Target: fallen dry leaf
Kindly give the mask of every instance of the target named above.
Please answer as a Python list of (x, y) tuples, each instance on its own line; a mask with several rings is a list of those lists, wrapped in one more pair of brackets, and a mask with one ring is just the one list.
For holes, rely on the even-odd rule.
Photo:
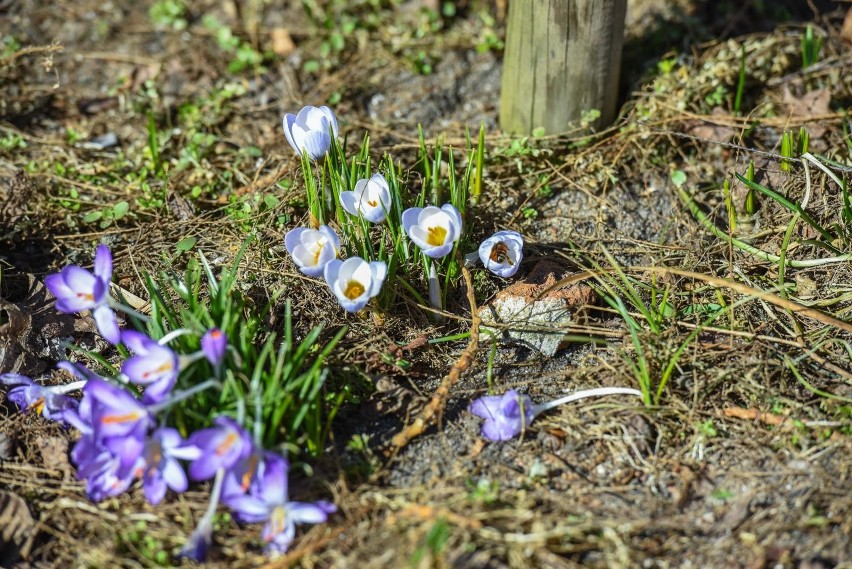
[(24, 500), (15, 493), (0, 490), (0, 567), (10, 567), (21, 557), (21, 550), (33, 530), (35, 523)]
[[(830, 114), (830, 110), (831, 94), (829, 90), (824, 88), (805, 92), (800, 96), (795, 95), (788, 85), (784, 85), (782, 99), (787, 108), (789, 114), (791, 118), (805, 119)], [(808, 124), (808, 130), (812, 138), (819, 138), (825, 134), (827, 127), (817, 124)]]
[(696, 120), (687, 122), (687, 133), (699, 138), (719, 142), (727, 142), (736, 135), (739, 131), (723, 123), (732, 121), (729, 113), (720, 107), (716, 107), (711, 111), (711, 115), (706, 120)]
[(841, 39), (848, 43), (852, 43), (852, 7), (847, 12), (843, 22), (840, 34)]
[(288, 55), (295, 50), (295, 45), (287, 28), (277, 27), (271, 30), (272, 49), (275, 54), (283, 57)]

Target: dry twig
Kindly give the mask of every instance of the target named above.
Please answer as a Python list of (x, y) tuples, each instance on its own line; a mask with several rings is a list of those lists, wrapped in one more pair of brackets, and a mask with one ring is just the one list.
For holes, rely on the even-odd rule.
[(469, 344), (444, 378), (429, 402), (414, 421), (395, 435), (391, 442), (391, 448), (388, 453), (391, 456), (395, 455), (400, 449), (422, 433), (444, 409), (451, 389), (459, 381), (461, 374), (470, 367), (479, 343), (479, 329), (481, 321), (478, 315), (476, 302), (470, 273), (459, 258), (459, 262), (466, 287), (466, 294), (471, 310), (471, 323)]

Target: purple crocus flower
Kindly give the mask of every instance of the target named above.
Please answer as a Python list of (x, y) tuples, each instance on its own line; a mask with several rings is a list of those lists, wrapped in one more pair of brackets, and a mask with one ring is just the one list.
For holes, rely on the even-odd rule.
[(486, 438), (493, 441), (503, 441), (512, 439), (528, 426), (534, 418), (533, 404), (529, 396), (520, 394), (513, 389), (500, 396), (485, 396), (473, 401), (469, 408), (470, 412), (486, 420), (482, 427), (482, 435)]
[(205, 356), (214, 368), (218, 368), (224, 359), (227, 347), (227, 335), (218, 328), (210, 328), (201, 339), (201, 348)]
[(122, 342), (136, 354), (124, 362), (122, 371), (132, 383), (147, 386), (143, 396), (143, 401), (148, 404), (161, 402), (172, 388), (177, 380), (179, 369), (179, 359), (176, 353), (166, 346), (162, 346), (146, 335), (137, 331), (127, 330), (121, 334)]
[(313, 524), (325, 522), (330, 514), (337, 511), (336, 505), (326, 501), (319, 501), (315, 503), (291, 502), (288, 498), (288, 466), (285, 460), (268, 463), (261, 476), (248, 494), (232, 497), (229, 501), (229, 505), (238, 520), (248, 523), (266, 522), (262, 532), (262, 538), (270, 552), (285, 553), (294, 538), (296, 525), (308, 523)]
[(45, 277), (45, 285), (56, 298), (56, 310), (65, 313), (74, 313), (86, 310), (91, 310), (99, 331), (110, 343), (117, 344), (120, 339), (120, 332), (116, 317), (109, 305), (109, 288), (113, 267), (112, 256), (108, 247), (100, 244), (96, 250), (94, 262), (94, 274), (76, 265), (68, 265), (58, 273), (54, 273)]
[(172, 428), (164, 427), (154, 431), (145, 444), (140, 463), (136, 468), (135, 475), (142, 479), (143, 487), (146, 497), (151, 504), (155, 505), (162, 501), (168, 488), (180, 493), (186, 491), (188, 484), (186, 475), (178, 460), (196, 460), (202, 452), (197, 447), (185, 444), (178, 431)]
[(77, 443), (72, 452), (72, 459), (77, 466), (77, 477), (81, 480), (86, 480), (86, 490), (87, 496), (94, 501), (100, 501), (108, 497), (116, 496), (126, 491), (134, 479), (133, 470), (122, 465), (122, 457), (109, 451), (110, 450), (98, 444), (93, 435), (85, 435)]
[[(126, 390), (97, 379), (90, 379), (83, 390), (83, 399), (80, 406), (90, 406), (91, 418), (89, 422), (95, 440), (112, 454), (120, 458), (122, 469), (133, 468), (143, 451), (145, 436), (152, 423), (152, 417), (146, 408)], [(85, 418), (81, 417), (85, 423)]]
[(7, 392), (7, 399), (19, 406), (24, 413), (32, 410), (50, 420), (65, 422), (65, 412), (77, 408), (77, 401), (58, 391), (65, 386), (43, 386), (36, 383), (31, 379), (23, 375), (12, 373), (0, 374), (0, 384), (14, 386)]
[(195, 432), (188, 439), (188, 444), (195, 446), (201, 450), (201, 456), (190, 465), (189, 474), (195, 480), (206, 480), (214, 476), (219, 467), (227, 470), (234, 466), (238, 461), (248, 456), (252, 451), (252, 442), (248, 433), (237, 423), (228, 417), (220, 416), (214, 420), (215, 426)]
[(469, 411), (475, 415), (486, 420), (481, 429), (482, 436), (492, 441), (504, 441), (512, 439), (523, 431), (538, 415), (559, 405), (589, 397), (617, 394), (624, 394), (642, 396), (641, 392), (633, 388), (604, 387), (579, 391), (569, 395), (547, 402), (535, 405), (527, 394), (522, 395), (513, 389), (500, 396), (485, 396), (470, 402)]
[(287, 459), (275, 453), (258, 448), (254, 448), (247, 456), (241, 459), (227, 471), (224, 478), (223, 493), (223, 502), (228, 506), (231, 499), (245, 494), (250, 491), (257, 491), (258, 481), (263, 479), (265, 471), (270, 468), (289, 471), (289, 464)]

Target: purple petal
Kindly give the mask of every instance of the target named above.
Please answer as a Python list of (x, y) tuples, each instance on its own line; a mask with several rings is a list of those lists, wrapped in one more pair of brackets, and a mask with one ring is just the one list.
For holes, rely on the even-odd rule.
[(20, 385), (35, 385), (34, 381), (28, 377), (15, 373), (4, 373), (0, 375), (0, 384), (13, 386)]
[(502, 409), (501, 403), (502, 403), (503, 396), (484, 396), (471, 402), (468, 410), (473, 414), (484, 419), (491, 419), (500, 413)]
[(112, 309), (105, 305), (100, 305), (92, 312), (99, 331), (104, 338), (113, 345), (117, 345), (121, 339), (121, 334), (116, 317)]
[(175, 491), (180, 493), (186, 491), (188, 484), (186, 473), (177, 460), (166, 458), (162, 473), (162, 477), (166, 484)]
[(238, 520), (247, 523), (255, 523), (267, 520), (269, 518), (270, 510), (266, 503), (262, 500), (256, 497), (248, 495), (241, 495), (237, 496), (233, 496), (229, 501), (228, 505)]
[(137, 354), (146, 355), (150, 349), (158, 345), (156, 342), (145, 334), (134, 330), (125, 330), (121, 336), (121, 341), (131, 350)]
[(111, 253), (109, 249), (106, 245), (101, 244), (97, 247), (94, 262), (94, 274), (105, 283), (108, 284), (111, 279), (113, 268), (113, 261)]
[(164, 479), (157, 474), (149, 475), (151, 476), (146, 475), (143, 480), (143, 489), (148, 502), (153, 505), (157, 505), (162, 501), (166, 494), (167, 489), (167, 485)]
[(209, 362), (215, 367), (221, 364), (225, 355), (227, 347), (227, 337), (219, 328), (211, 328), (205, 333), (200, 342), (201, 348)]
[(288, 515), (295, 523), (300, 524), (308, 523), (313, 524), (327, 522), (328, 514), (337, 511), (336, 505), (326, 501), (319, 501), (321, 502), (313, 503), (289, 502), (286, 507)]

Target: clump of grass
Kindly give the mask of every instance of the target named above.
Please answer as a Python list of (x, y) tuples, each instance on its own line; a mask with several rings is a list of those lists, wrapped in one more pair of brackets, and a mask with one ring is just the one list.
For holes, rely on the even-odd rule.
[(222, 389), (204, 391), (173, 406), (170, 419), (186, 433), (208, 425), (213, 417), (223, 415), (237, 416), (242, 408), (246, 408), (256, 430), (267, 449), (287, 441), (294, 449), (303, 448), (313, 455), (321, 451), (333, 417), (346, 395), (346, 389), (335, 390), (327, 380), (329, 374), (325, 360), (346, 332), (345, 326), (325, 341), (321, 340), (324, 328), (321, 324), (311, 329), (300, 342), (294, 337), (291, 304), (286, 302), (282, 334), (270, 329), (264, 322), (269, 310), (280, 297), (284, 290), (274, 293), (268, 305), (259, 309), (238, 287), (239, 264), (250, 240), (246, 240), (230, 267), (223, 268), (217, 278), (203, 254), (191, 258), (183, 275), (162, 273), (145, 277), (151, 304), (151, 319), (147, 324), (137, 320), (136, 326), (157, 341), (176, 329), (194, 332), (177, 336), (169, 344), (178, 353), (193, 353), (200, 349), (199, 339), (205, 330), (216, 327), (226, 334), (232, 346), (221, 369), (217, 371), (204, 360), (195, 363), (179, 376), (177, 389), (187, 389), (219, 374)]
[[(456, 251), (466, 242), (464, 236), (456, 242), (453, 252), (440, 259), (430, 259), (409, 240), (402, 223), (402, 212), (409, 207), (440, 206), (446, 203), (453, 205), (464, 218), (472, 200), (472, 192), (481, 192), (485, 146), (484, 127), (481, 127), (475, 146), (468, 135), (466, 148), (467, 164), (463, 169), (457, 166), (457, 152), (452, 148), (445, 148), (440, 136), (430, 149), (420, 128), (419, 135), (420, 145), (415, 170), (422, 175), (419, 191), (410, 191), (411, 184), (402, 167), (391, 155), (385, 154), (375, 167), (370, 151), (370, 136), (366, 133), (355, 152), (347, 160), (345, 143), (333, 137), (329, 151), (321, 162), (312, 163), (305, 153), (302, 158), (302, 172), (306, 189), (308, 209), (312, 225), (331, 224), (339, 230), (343, 249), (347, 256), (359, 256), (366, 260), (386, 262), (387, 266), (386, 284), (378, 304), (385, 308), (392, 304), (396, 291), (405, 290), (421, 305), (429, 304), (421, 291), (434, 264), (443, 281), (441, 305), (445, 305), (447, 292), (458, 279), (459, 273)], [(383, 222), (374, 225), (362, 217), (351, 215), (342, 207), (340, 197), (343, 192), (353, 190), (358, 181), (368, 179), (377, 172), (382, 174), (387, 182), (391, 197), (390, 207)]]

